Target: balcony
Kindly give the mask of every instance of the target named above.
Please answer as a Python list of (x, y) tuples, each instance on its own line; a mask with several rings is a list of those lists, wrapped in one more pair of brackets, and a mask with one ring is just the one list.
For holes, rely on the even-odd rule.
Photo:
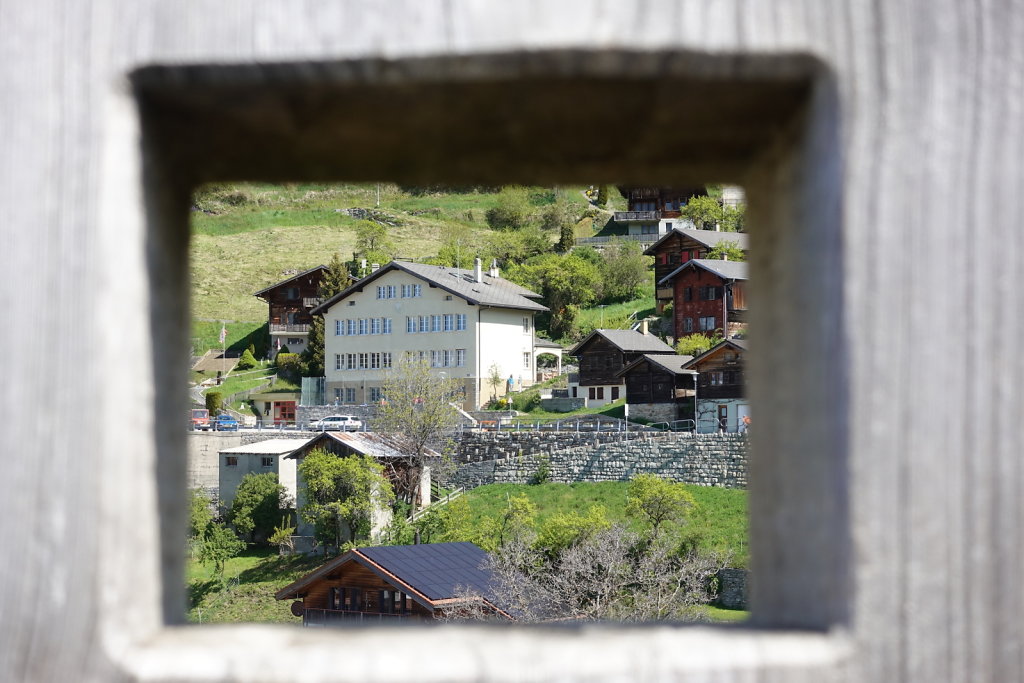
[(661, 211), (627, 211), (625, 212), (614, 212), (614, 220), (617, 222), (646, 222), (659, 221), (661, 218)]
[(409, 618), (409, 614), (392, 614), (373, 612), (346, 611), (322, 609), (307, 609), (303, 610), (303, 626), (312, 627), (322, 627), (334, 625), (351, 624), (362, 622), (382, 622), (397, 619)]
[(282, 333), (305, 334), (309, 332), (310, 324), (280, 324), (270, 323), (269, 327), (271, 333)]

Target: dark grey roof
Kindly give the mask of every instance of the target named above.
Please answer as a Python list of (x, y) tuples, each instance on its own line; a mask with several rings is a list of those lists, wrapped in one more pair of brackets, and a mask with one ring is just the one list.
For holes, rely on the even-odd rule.
[[(312, 438), (307, 445), (312, 447), (326, 440), (334, 441), (343, 444), (356, 453), (374, 458), (405, 458), (409, 455), (402, 450), (402, 446), (391, 437), (384, 434), (372, 432), (339, 432), (329, 431)], [(304, 457), (309, 448), (302, 448), (285, 457), (292, 459)], [(440, 454), (428, 448), (424, 452), (424, 456), (440, 458)]]
[(392, 261), (323, 303), (312, 310), (313, 315), (323, 313), (336, 303), (346, 298), (353, 292), (361, 290), (385, 273), (395, 270), (400, 270), (419, 278), (471, 303), (479, 305), (537, 311), (547, 311), (546, 307), (532, 300), (540, 295), (501, 277), (491, 277), (485, 269), (480, 282), (476, 282), (473, 270), (460, 269), (406, 262)]
[(615, 376), (623, 376), (642, 363), (649, 361), (671, 373), (676, 374), (695, 374), (695, 371), (687, 370), (683, 367), (692, 360), (694, 356), (674, 354), (676, 355), (660, 354), (644, 354), (619, 371)]
[(569, 355), (576, 356), (583, 347), (589, 344), (596, 335), (600, 335), (621, 350), (628, 352), (661, 353), (674, 354), (674, 349), (654, 335), (645, 335), (633, 330), (609, 329), (596, 329), (582, 341), (568, 351)]
[(433, 601), (455, 598), (460, 593), (460, 589), (478, 593), (486, 599), (491, 599), (493, 575), (485, 567), (488, 555), (472, 542), (457, 542), (399, 546), (384, 546), (361, 548), (357, 551), (425, 596)]
[(721, 242), (726, 241), (736, 242), (742, 250), (748, 250), (748, 237), (746, 233), (678, 228), (674, 228), (644, 251), (645, 255), (653, 255), (657, 253), (657, 249), (662, 242), (677, 234), (688, 237), (709, 248), (713, 248)]
[(687, 268), (700, 268), (719, 276), (724, 279), (731, 280), (747, 280), (748, 267), (745, 262), (719, 260), (715, 259), (692, 259), (661, 279), (658, 284), (663, 284), (669, 282)]
[(327, 270), (328, 266), (322, 265), (318, 266), (314, 267), (271, 285), (253, 294), (258, 297), (269, 291), (301, 277), (308, 275), (318, 270)]
[(538, 348), (552, 348), (565, 349), (562, 345), (554, 341), (537, 337), (535, 339), (534, 346)]

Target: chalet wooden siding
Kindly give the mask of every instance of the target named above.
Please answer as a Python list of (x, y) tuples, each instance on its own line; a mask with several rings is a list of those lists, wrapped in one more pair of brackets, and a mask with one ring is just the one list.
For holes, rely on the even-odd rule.
[(580, 386), (609, 385), (619, 384), (620, 380), (615, 375), (623, 368), (627, 361), (627, 354), (602, 337), (596, 337), (579, 357), (579, 382)]
[[(433, 610), (427, 608), (412, 598), (407, 589), (384, 580), (373, 571), (353, 560), (343, 565), (323, 579), (309, 586), (302, 598), (303, 609), (355, 612), (392, 615), (423, 619), (433, 618)], [(394, 595), (397, 591), (401, 596), (396, 600)]]
[(693, 381), (690, 375), (677, 375), (649, 361), (643, 361), (641, 365), (624, 374), (627, 403), (663, 403), (676, 402), (680, 392), (693, 388)]

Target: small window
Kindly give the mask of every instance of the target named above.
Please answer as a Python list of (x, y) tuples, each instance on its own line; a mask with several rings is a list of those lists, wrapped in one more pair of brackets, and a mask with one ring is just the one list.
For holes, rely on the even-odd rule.
[(683, 298), (684, 302), (688, 302), (692, 301), (692, 287), (687, 287), (683, 289)]
[(524, 333), (529, 333), (531, 329), (530, 320), (530, 318), (524, 316), (523, 321), (523, 329)]
[(445, 297), (445, 301), (451, 301), (453, 297), (451, 296), (453, 295), (446, 295)]
[(237, 456), (225, 456), (225, 466), (230, 467), (234, 467), (238, 465), (238, 460)]
[(355, 306), (356, 304), (357, 303), (353, 300), (348, 302), (348, 306)]
[(531, 352), (523, 352), (523, 365), (524, 369), (530, 369), (531, 365)]
[(616, 386), (611, 388), (611, 400), (615, 401), (619, 399), (620, 391), (620, 387)]
[(269, 468), (273, 467), (274, 463), (274, 458), (271, 456), (265, 456), (261, 458), (261, 467), (265, 468)]
[(597, 391), (597, 399), (599, 400), (603, 400), (605, 396), (604, 395), (604, 387), (598, 387), (596, 391)]
[(596, 391), (594, 387), (589, 387), (588, 390), (588, 397), (591, 401), (596, 399)]
[(692, 333), (694, 326), (692, 317), (687, 317), (682, 319), (682, 327), (684, 332), (688, 333)]

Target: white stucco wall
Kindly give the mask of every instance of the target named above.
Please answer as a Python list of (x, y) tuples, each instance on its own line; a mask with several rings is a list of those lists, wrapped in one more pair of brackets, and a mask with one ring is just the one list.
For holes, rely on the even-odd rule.
[(744, 427), (740, 421), (745, 409), (749, 407), (750, 400), (746, 398), (734, 399), (702, 399), (698, 398), (698, 433), (710, 433), (719, 431), (718, 418), (718, 407), (723, 405), (727, 407), (726, 424), (726, 432), (744, 431)]
[[(279, 483), (285, 486), (290, 498), (294, 501), (297, 495), (296, 466), (296, 460), (284, 459), (282, 455), (229, 453), (220, 452), (219, 457), (219, 495), (221, 508), (226, 508), (230, 506), (240, 483), (246, 474), (252, 473), (259, 474), (270, 472), (277, 474)], [(237, 466), (226, 466), (226, 460), (228, 456), (237, 458)], [(261, 464), (264, 457), (272, 458), (272, 466), (266, 468)]]
[[(425, 361), (432, 362), (431, 352), (443, 353), (450, 352), (449, 365), (432, 368), (434, 372), (464, 383), (471, 409), (480, 406), (472, 395), (490, 395), (480, 385), (491, 364), (497, 363), (506, 379), (511, 373), (517, 382), (522, 375), (524, 387), (534, 378), (535, 360), (533, 356), (533, 312), (510, 309), (480, 308), (402, 271), (391, 271), (331, 307), (325, 314), (325, 356), (326, 400), (333, 401), (336, 389), (341, 390), (341, 402), (370, 403), (372, 389), (382, 387), (387, 368), (349, 368), (349, 355), (365, 353), (390, 353), (392, 367), (396, 366), (406, 352), (426, 352)], [(391, 319), (391, 332), (374, 334), (371, 323), (367, 323), (367, 334), (348, 335), (348, 320), (375, 319)], [(420, 297), (401, 297), (401, 285), (420, 285)], [(395, 286), (396, 298), (377, 299), (378, 286)], [(444, 315), (454, 315), (452, 331), (444, 331)], [(430, 331), (419, 332), (419, 319), (427, 316)], [(417, 333), (408, 332), (407, 322), (413, 316), (417, 321)], [(433, 331), (433, 316), (441, 316), (441, 331)], [(458, 315), (465, 315), (465, 330), (457, 330)], [(523, 317), (530, 319), (530, 332), (523, 332)], [(530, 368), (524, 368), (523, 353), (530, 353)], [(456, 354), (461, 349), (465, 351), (463, 363), (458, 365)], [(346, 400), (346, 389), (354, 389), (354, 401)], [(345, 326), (345, 335), (336, 334), (338, 321)], [(338, 369), (337, 354), (342, 354), (342, 369)]]

